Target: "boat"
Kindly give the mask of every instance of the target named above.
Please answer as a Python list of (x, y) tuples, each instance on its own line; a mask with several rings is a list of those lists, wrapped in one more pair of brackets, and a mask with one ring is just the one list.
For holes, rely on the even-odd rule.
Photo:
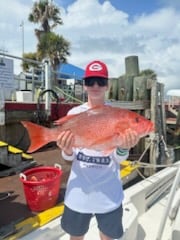
[(176, 162), (176, 163), (167, 167), (162, 170), (127, 189), (125, 192), (125, 196), (124, 207), (125, 211), (124, 218), (124, 224), (125, 234), (123, 239), (132, 239), (132, 235), (134, 240), (176, 240), (180, 239), (180, 174), (180, 162)]
[[(124, 212), (123, 217), (124, 234), (121, 240), (179, 240), (180, 238), (180, 160), (157, 172), (153, 175), (144, 179), (128, 188), (124, 190), (125, 197), (123, 203)], [(69, 236), (60, 228), (60, 220), (61, 216), (56, 216), (56, 218), (46, 224), (42, 224), (52, 215), (52, 209), (47, 209), (45, 217), (40, 216), (37, 220), (39, 225), (38, 227), (33, 229), (23, 236), (18, 238), (18, 230), (16, 235), (6, 238), (10, 240), (14, 239), (27, 240), (32, 239), (41, 240), (45, 239), (54, 240), (68, 240)], [(91, 221), (90, 227), (85, 239), (87, 240), (98, 239), (98, 230), (95, 218), (93, 217)], [(30, 224), (30, 220), (23, 225), (19, 225), (20, 230), (24, 229), (24, 233), (26, 232)], [(59, 212), (63, 213), (63, 204), (61, 204), (57, 207)], [(145, 167), (151, 167), (147, 163)]]

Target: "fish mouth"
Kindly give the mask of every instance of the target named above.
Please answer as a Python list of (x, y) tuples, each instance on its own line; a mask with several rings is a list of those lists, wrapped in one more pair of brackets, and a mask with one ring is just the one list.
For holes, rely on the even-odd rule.
[(144, 130), (144, 135), (143, 133), (141, 137), (149, 135), (151, 135), (149, 134), (155, 131), (154, 124), (153, 123), (144, 128), (145, 132)]
[(155, 127), (153, 123), (151, 124), (150, 124), (147, 130), (147, 134), (149, 134), (155, 131)]

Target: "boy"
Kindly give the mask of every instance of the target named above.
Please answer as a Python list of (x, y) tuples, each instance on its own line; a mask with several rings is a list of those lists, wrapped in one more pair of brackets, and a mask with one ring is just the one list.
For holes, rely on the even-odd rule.
[[(83, 240), (88, 230), (91, 217), (95, 215), (98, 225), (101, 240), (119, 239), (123, 235), (122, 218), (122, 211), (123, 190), (119, 172), (120, 170), (120, 162), (128, 158), (129, 149), (123, 149), (119, 148), (107, 156), (104, 156), (102, 152), (83, 148), (73, 148), (74, 137), (71, 131), (67, 130), (68, 131), (61, 132), (56, 143), (62, 150), (62, 155), (65, 160), (73, 161), (71, 170), (67, 185), (64, 204), (65, 203), (64, 213), (62, 217), (61, 224), (62, 228), (68, 233), (70, 234), (70, 240)], [(105, 94), (108, 89), (108, 70), (105, 63), (96, 60), (88, 64), (85, 71), (84, 82), (84, 87), (87, 92), (88, 100), (87, 102), (70, 110), (67, 114), (76, 114), (87, 110), (96, 106), (105, 105)], [(126, 145), (130, 148), (137, 144), (139, 139), (135, 132), (128, 130), (126, 134)]]

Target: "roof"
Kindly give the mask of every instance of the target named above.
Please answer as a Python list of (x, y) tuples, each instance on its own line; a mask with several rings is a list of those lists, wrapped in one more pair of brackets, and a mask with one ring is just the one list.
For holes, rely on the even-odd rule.
[(62, 63), (64, 64), (60, 64), (60, 68), (59, 66), (57, 71), (61, 74), (60, 75), (59, 77), (68, 79), (72, 79), (73, 77), (73, 79), (82, 80), (84, 75), (84, 70), (81, 68), (69, 63)]

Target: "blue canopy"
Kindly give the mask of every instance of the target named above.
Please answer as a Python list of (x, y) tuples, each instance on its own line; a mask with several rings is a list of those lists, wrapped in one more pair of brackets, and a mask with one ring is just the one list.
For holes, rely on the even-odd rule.
[(57, 70), (58, 71), (60, 75), (59, 76), (59, 77), (69, 79), (73, 79), (71, 78), (78, 80), (82, 80), (84, 75), (84, 70), (74, 65), (67, 63), (62, 63), (64, 64), (60, 64), (60, 68), (59, 66)]

